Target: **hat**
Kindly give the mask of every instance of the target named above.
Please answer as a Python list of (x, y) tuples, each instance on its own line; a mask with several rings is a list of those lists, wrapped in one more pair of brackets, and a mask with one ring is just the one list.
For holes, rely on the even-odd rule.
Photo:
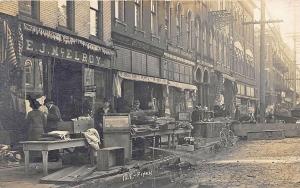
[(46, 98), (44, 102), (45, 104), (50, 103), (48, 104), (53, 104), (54, 103), (53, 100)]
[(31, 108), (36, 109), (37, 109), (41, 106), (39, 102), (35, 100), (32, 100), (30, 104)]

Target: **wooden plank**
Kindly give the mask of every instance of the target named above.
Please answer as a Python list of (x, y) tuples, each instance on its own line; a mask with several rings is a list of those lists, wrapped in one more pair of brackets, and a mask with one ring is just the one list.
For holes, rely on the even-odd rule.
[(65, 176), (65, 175), (70, 173), (74, 171), (74, 170), (79, 167), (75, 167), (73, 166), (71, 167), (65, 168), (49, 175), (42, 178), (40, 180), (41, 183), (55, 182)]
[(68, 183), (73, 183), (77, 182), (91, 174), (92, 174), (96, 167), (92, 167), (88, 165), (83, 165), (85, 166), (75, 167), (74, 166), (63, 169), (54, 173), (40, 179), (40, 182), (43, 183), (53, 183), (57, 184)]
[(97, 167), (92, 167), (87, 165), (83, 165), (85, 166), (82, 166), (72, 172), (66, 176), (65, 176), (59, 180), (62, 182), (77, 182), (87, 176), (91, 174), (92, 174), (92, 173), (96, 168)]

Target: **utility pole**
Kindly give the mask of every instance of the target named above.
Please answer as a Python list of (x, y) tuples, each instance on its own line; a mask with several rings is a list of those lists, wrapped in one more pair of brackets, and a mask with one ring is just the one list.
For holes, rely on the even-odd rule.
[[(293, 69), (294, 83), (293, 82), (294, 86), (293, 101), (293, 105), (294, 107), (297, 103), (296, 101), (297, 99), (297, 95), (296, 97), (297, 93), (297, 60), (296, 55), (297, 57), (297, 49), (296, 42), (297, 44), (297, 39), (296, 35), (294, 37), (294, 71)], [(296, 29), (297, 22), (296, 21), (296, 2), (293, 3), (295, 3), (294, 8), (294, 33), (296, 34), (297, 30)]]
[(265, 0), (261, 0), (261, 12), (260, 31), (260, 121), (261, 123), (265, 122), (265, 82), (266, 84), (265, 77), (265, 36)]
[(244, 22), (244, 25), (248, 25), (251, 24), (255, 25), (256, 24), (260, 24), (260, 110), (260, 122), (263, 123), (265, 122), (265, 105), (266, 107), (265, 100), (265, 94), (266, 90), (265, 86), (266, 82), (265, 75), (266, 75), (265, 70), (265, 56), (266, 58), (265, 49), (265, 25), (269, 23), (277, 23), (284, 22), (281, 20), (266, 20), (265, 14), (266, 8), (265, 0), (261, 0), (261, 16), (260, 21), (246, 22)]

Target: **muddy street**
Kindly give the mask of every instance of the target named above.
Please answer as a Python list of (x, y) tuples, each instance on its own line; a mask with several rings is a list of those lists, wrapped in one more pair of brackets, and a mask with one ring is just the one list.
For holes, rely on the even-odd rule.
[(300, 187), (300, 139), (292, 138), (288, 139), (279, 140), (249, 141), (240, 141), (237, 146), (226, 151), (221, 152), (214, 157), (207, 160), (198, 161), (198, 163), (194, 170), (179, 181), (182, 186), (191, 187)]

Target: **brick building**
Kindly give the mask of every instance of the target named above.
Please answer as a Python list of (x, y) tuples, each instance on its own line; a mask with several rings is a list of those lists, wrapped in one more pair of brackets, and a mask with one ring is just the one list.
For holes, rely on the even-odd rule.
[[(68, 120), (85, 114), (99, 104), (103, 103), (104, 98), (108, 98), (112, 95), (111, 84), (112, 86), (111, 67), (112, 61), (115, 53), (112, 47), (111, 36), (111, 21), (110, 17), (111, 11), (110, 2), (106, 1), (68, 1), (60, 0), (58, 1), (6, 1), (0, 3), (1, 40), (0, 41), (1, 51), (1, 71), (7, 73), (2, 77), (1, 84), (1, 92), (6, 94), (2, 96), (1, 105), (1, 110), (5, 109), (5, 113), (1, 113), (1, 128), (13, 135), (17, 133), (22, 133), (24, 126), (20, 125), (24, 120), (26, 112), (29, 112), (29, 100), (39, 96), (44, 95), (51, 99), (59, 106), (64, 120)], [(10, 139), (21, 139), (17, 136), (11, 136)], [(18, 117), (18, 121), (14, 121), (14, 117)], [(5, 142), (14, 142), (14, 140), (7, 141)]]
[[(1, 101), (12, 101), (12, 112), (19, 113), (18, 117), (25, 117), (26, 107), (22, 102), (25, 98), (43, 95), (53, 99), (60, 108), (65, 120), (84, 114), (90, 108), (94, 109), (101, 105), (104, 99), (109, 98), (117, 112), (126, 112), (135, 100), (139, 100), (143, 109), (158, 108), (161, 115), (170, 115), (177, 118), (179, 112), (191, 111), (194, 105), (200, 104), (211, 109), (223, 98), (226, 108), (233, 114), (235, 102), (250, 106), (256, 100), (255, 63), (253, 56), (254, 46), (254, 32), (253, 25), (244, 26), (243, 22), (252, 21), (254, 5), (252, 1), (227, 1), (223, 0), (209, 1), (200, 0), (190, 1), (156, 1), (152, 0), (118, 1), (59, 1), (10, 1), (0, 2), (1, 22), (1, 48), (0, 53), (1, 71), (6, 72), (0, 77), (2, 90), (7, 92), (7, 98)], [(8, 45), (12, 50), (10, 54), (7, 50)], [(9, 63), (9, 54), (13, 62)]]
[[(281, 103), (287, 103), (291, 107), (293, 103), (293, 97), (295, 85), (294, 77), (295, 73), (294, 57), (293, 52), (289, 46), (283, 41), (282, 36), (280, 31), (277, 27), (271, 26), (266, 30), (266, 41), (265, 45), (266, 53), (265, 69), (266, 75), (266, 107), (275, 105)], [(260, 53), (258, 49), (256, 50), (257, 58), (256, 62), (260, 63), (259, 57)], [(255, 37), (256, 42), (259, 42), (259, 33)], [(257, 72), (260, 72), (259, 67), (257, 67)], [(257, 79), (258, 83), (259, 85), (259, 79)]]

